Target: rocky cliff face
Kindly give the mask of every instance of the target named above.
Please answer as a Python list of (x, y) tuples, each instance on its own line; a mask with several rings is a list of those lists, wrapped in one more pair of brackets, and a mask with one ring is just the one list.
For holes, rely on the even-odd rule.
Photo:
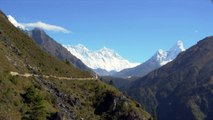
[[(100, 115), (108, 113), (116, 116), (118, 117), (107, 116), (107, 119), (111, 119), (126, 120), (145, 120), (148, 119), (144, 116), (140, 114), (137, 113), (139, 112), (129, 109), (132, 107), (133, 107), (131, 103), (126, 96), (123, 95), (119, 96), (114, 95), (114, 93), (110, 92), (104, 92), (102, 95), (102, 96), (98, 96), (96, 101), (95, 106), (96, 106), (95, 113)], [(140, 104), (136, 104), (136, 107), (140, 107)], [(105, 97), (102, 97), (103, 95)]]

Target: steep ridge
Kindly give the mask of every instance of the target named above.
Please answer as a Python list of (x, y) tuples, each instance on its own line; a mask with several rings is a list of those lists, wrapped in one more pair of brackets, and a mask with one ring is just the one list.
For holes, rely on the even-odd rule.
[(129, 95), (136, 99), (141, 103), (145, 105), (146, 109), (154, 114), (156, 109), (157, 114), (156, 115), (159, 120), (213, 120), (213, 111), (212, 113), (213, 105), (213, 44), (213, 37), (207, 37), (199, 42), (194, 46), (179, 55), (175, 60), (156, 70), (152, 72), (140, 79), (132, 83), (127, 90)]
[[(21, 119), (34, 120), (53, 120), (57, 119), (62, 120), (62, 119), (75, 120), (85, 119), (94, 120), (122, 119), (131, 120), (133, 119), (144, 120), (152, 119), (150, 115), (139, 107), (140, 105), (128, 98), (111, 86), (104, 83), (99, 80), (67, 80), (59, 79), (56, 77), (43, 77), (46, 76), (63, 76), (63, 78), (87, 78), (94, 77), (88, 72), (80, 70), (67, 62), (63, 62), (43, 51), (39, 46), (34, 43), (32, 39), (11, 24), (5, 15), (1, 11), (0, 18), (0, 70), (0, 118), (2, 120), (14, 119), (17, 120)], [(15, 76), (11, 75), (11, 70), (13, 73), (20, 73), (21, 76)]]
[[(6, 57), (17, 66), (15, 67), (21, 71), (27, 70), (25, 69), (27, 68), (36, 71), (37, 73), (50, 74), (54, 74), (60, 76), (61, 72), (62, 73), (66, 76), (81, 76), (85, 75), (85, 77), (87, 76), (91, 76), (89, 72), (82, 71), (78, 69), (71, 65), (67, 65), (64, 61), (64, 63), (59, 61), (59, 60), (40, 49), (32, 40), (31, 38), (25, 35), (24, 35), (22, 31), (16, 28), (9, 22), (7, 18), (3, 18), (1, 15), (1, 24), (0, 22), (1, 28), (1, 41), (7, 48), (5, 48), (5, 52), (7, 52), (6, 50), (8, 49), (17, 55), (17, 60), (13, 58), (13, 57), (12, 53), (5, 53)], [(19, 64), (16, 62), (20, 62)]]
[(152, 71), (170, 62), (175, 59), (178, 54), (184, 51), (185, 51), (185, 49), (182, 41), (177, 41), (177, 42), (169, 51), (165, 51), (161, 49), (158, 50), (150, 59), (143, 63), (137, 66), (132, 68), (128, 68), (121, 71), (112, 75), (112, 76), (117, 77), (125, 78), (134, 77), (142, 77)]
[(65, 48), (54, 40), (54, 39), (49, 36), (42, 30), (38, 28), (34, 28), (33, 30), (27, 31), (28, 35), (33, 38), (34, 41), (44, 50), (48, 52), (54, 56), (60, 59), (61, 60), (66, 60), (70, 62), (71, 64), (80, 69), (83, 70), (91, 71), (85, 64), (80, 61), (82, 60), (80, 60), (74, 56)]

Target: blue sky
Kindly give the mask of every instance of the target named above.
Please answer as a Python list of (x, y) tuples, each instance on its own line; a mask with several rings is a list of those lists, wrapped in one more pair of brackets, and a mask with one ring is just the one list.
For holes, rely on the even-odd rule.
[(96, 50), (105, 46), (113, 49), (125, 58), (126, 58), (132, 62), (143, 62), (153, 55), (157, 49), (161, 48), (166, 50), (173, 46), (174, 43), (178, 40), (183, 40), (187, 48), (193, 45), (204, 37), (213, 35), (213, 5), (211, 0), (62, 0), (58, 1), (48, 0), (17, 0), (13, 1), (7, 0), (0, 0), (0, 9), (4, 11), (8, 15), (12, 15), (18, 22), (27, 23), (41, 21), (50, 24), (60, 26), (73, 32), (68, 34), (67, 33), (47, 31), (53, 38), (62, 44), (68, 44), (75, 45), (80, 43), (92, 50)]

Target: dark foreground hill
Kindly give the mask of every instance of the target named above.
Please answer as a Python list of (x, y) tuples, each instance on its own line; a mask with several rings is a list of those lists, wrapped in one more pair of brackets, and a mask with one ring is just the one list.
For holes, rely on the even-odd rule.
[(146, 120), (151, 119), (150, 115), (139, 107), (140, 105), (122, 94), (113, 87), (93, 78), (90, 72), (80, 70), (67, 62), (63, 62), (50, 55), (34, 43), (32, 39), (25, 34), (20, 30), (16, 28), (8, 21), (6, 16), (1, 11), (0, 16), (0, 120), (58, 120), (66, 119), (71, 120), (109, 120), (113, 119), (124, 120)]
[(198, 42), (195, 46), (182, 53), (172, 62), (150, 73), (144, 77), (136, 81), (129, 86), (128, 90), (128, 94), (144, 104), (146, 109), (156, 115), (159, 120), (213, 120), (213, 37), (208, 37)]

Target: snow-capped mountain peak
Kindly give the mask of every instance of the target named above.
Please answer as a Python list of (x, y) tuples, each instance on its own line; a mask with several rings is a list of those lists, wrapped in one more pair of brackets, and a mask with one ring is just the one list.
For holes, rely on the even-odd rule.
[(154, 59), (160, 63), (160, 64), (164, 64), (163, 63), (165, 60), (167, 56), (167, 51), (162, 50), (164, 49), (159, 49), (156, 53), (153, 58)]
[(175, 45), (168, 51), (168, 54), (167, 59), (171, 61), (172, 60), (176, 58), (179, 53), (185, 51), (184, 45), (183, 41), (179, 40), (180, 41), (177, 41)]
[(75, 46), (77, 49), (81, 49), (86, 51), (90, 51), (84, 46), (85, 45), (79, 44)]
[(159, 49), (156, 53), (151, 59), (153, 61), (154, 61), (158, 62), (160, 66), (167, 64), (167, 63), (172, 61), (172, 60), (176, 58), (179, 53), (185, 51), (184, 45), (183, 41), (179, 40), (180, 41), (177, 41), (175, 45), (168, 51), (162, 50), (164, 49)]
[(109, 54), (107, 55), (115, 53), (114, 50), (104, 47), (102, 49), (98, 50), (98, 52), (104, 54)]
[(168, 51), (179, 51), (177, 52), (185, 51), (184, 45), (183, 41), (179, 40), (178, 40), (174, 46), (173, 44), (173, 47)]
[(177, 41), (177, 45), (181, 51), (185, 51), (184, 45), (183, 41), (179, 40)]
[(114, 74), (114, 75), (112, 76), (117, 77), (127, 78), (135, 76), (136, 77), (142, 77), (149, 73), (150, 72), (172, 61), (176, 58), (179, 53), (185, 50), (184, 45), (182, 41), (177, 41), (174, 46), (173, 45), (169, 51), (166, 51), (162, 49), (157, 50), (155, 54), (149, 59), (140, 65), (136, 67), (128, 69), (126, 69)]
[(104, 47), (99, 50), (102, 51), (112, 51), (115, 52), (113, 50), (108, 48), (104, 46)]
[(123, 59), (121, 56), (112, 49), (105, 47), (103, 47), (103, 48), (97, 51), (97, 52), (101, 54), (107, 58), (110, 58), (108, 59), (112, 58)]
[(163, 58), (167, 56), (167, 52), (162, 49), (159, 49), (156, 54), (157, 56), (157, 58)]
[(79, 44), (75, 46), (68, 45), (64, 45), (65, 48), (78, 58), (82, 60), (87, 66), (93, 69), (103, 69), (109, 71), (119, 71), (123, 69), (128, 68), (134, 67), (140, 64), (138, 63), (132, 63), (122, 57), (112, 49), (106, 48), (108, 47), (104, 47), (101, 49), (96, 51), (92, 51), (88, 49), (83, 45), (81, 44)]

